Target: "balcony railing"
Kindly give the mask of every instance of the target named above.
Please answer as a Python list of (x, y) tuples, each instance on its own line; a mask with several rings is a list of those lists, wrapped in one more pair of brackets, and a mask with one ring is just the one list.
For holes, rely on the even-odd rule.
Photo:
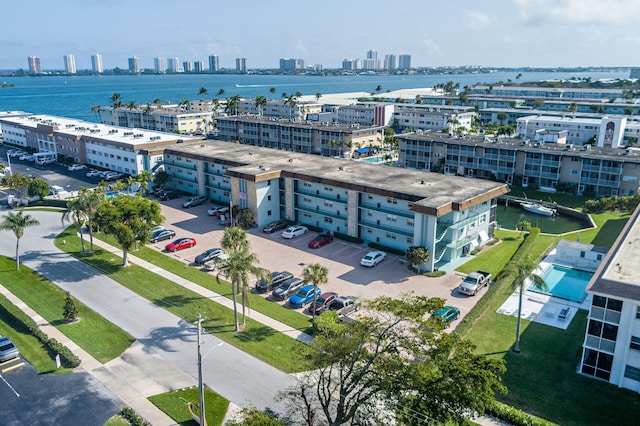
[(379, 203), (381, 204), (360, 203), (359, 209), (365, 209), (382, 212), (383, 213), (400, 216), (407, 218), (414, 218), (413, 212), (406, 210), (397, 209), (387, 206), (387, 204)]
[[(298, 195), (303, 195), (309, 197), (319, 198), (320, 199), (342, 204), (347, 204), (347, 198), (346, 194), (342, 199), (342, 194), (338, 194), (331, 196), (321, 192), (317, 192), (300, 188), (299, 187), (295, 189), (294, 193)], [(340, 198), (336, 198), (337, 195), (340, 195)]]
[(399, 229), (397, 228), (380, 223), (366, 221), (361, 219), (359, 222), (359, 226), (367, 227), (371, 228), (385, 231), (404, 236), (413, 237), (413, 231)]
[(347, 221), (347, 217), (346, 210), (344, 215), (338, 214), (338, 210), (331, 211), (315, 208), (311, 206), (301, 205), (296, 205), (295, 209), (298, 210), (330, 217)]

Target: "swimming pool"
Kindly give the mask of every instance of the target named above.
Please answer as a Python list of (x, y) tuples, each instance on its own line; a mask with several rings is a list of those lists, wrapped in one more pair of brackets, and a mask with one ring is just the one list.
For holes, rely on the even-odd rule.
[(360, 160), (360, 161), (368, 163), (375, 163), (373, 164), (383, 163), (387, 161), (382, 157), (367, 157)]
[(545, 292), (532, 287), (531, 285), (528, 289), (535, 292), (546, 294), (576, 302), (581, 303), (586, 296), (585, 289), (592, 277), (593, 273), (553, 264), (545, 270), (541, 276), (545, 281), (548, 287)]

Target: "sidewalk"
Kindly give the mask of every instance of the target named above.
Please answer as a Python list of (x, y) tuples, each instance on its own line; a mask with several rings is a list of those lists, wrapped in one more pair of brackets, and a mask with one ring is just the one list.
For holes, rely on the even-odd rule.
[(132, 385), (128, 376), (118, 376), (108, 365), (119, 359), (113, 360), (109, 363), (103, 365), (43, 318), (0, 284), (0, 293), (36, 322), (39, 327), (49, 338), (53, 338), (71, 350), (81, 360), (81, 364), (78, 368), (84, 370), (90, 374), (141, 416), (153, 425), (175, 425), (174, 421), (162, 411), (150, 402), (137, 386)]
[[(233, 310), (233, 301), (201, 286), (163, 269), (153, 264), (128, 253), (128, 258), (130, 262), (170, 280), (179, 285), (230, 309)], [(259, 312), (253, 310), (249, 312), (248, 316), (254, 320), (303, 343), (308, 344), (313, 340), (312, 336), (293, 328)], [(122, 256), (122, 250), (98, 239), (94, 238), (93, 243), (97, 246), (119, 256)]]

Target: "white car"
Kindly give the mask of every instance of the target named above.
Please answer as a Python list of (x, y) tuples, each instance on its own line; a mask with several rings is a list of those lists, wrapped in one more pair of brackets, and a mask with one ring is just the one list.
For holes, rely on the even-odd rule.
[(371, 251), (364, 256), (361, 260), (361, 265), (369, 267), (373, 267), (384, 260), (386, 256), (386, 253), (381, 251)]
[(101, 175), (101, 172), (98, 170), (93, 169), (86, 173), (87, 178), (88, 177), (96, 177)]
[(86, 166), (82, 164), (73, 164), (67, 167), (68, 171), (74, 171), (81, 170), (85, 168), (86, 168)]
[(290, 227), (283, 231), (282, 236), (283, 238), (290, 239), (304, 234), (308, 232), (308, 228), (304, 226), (299, 225), (295, 225)]
[(50, 188), (49, 195), (58, 195), (67, 192), (63, 187), (56, 185), (51, 185)]
[(210, 208), (207, 212), (207, 214), (211, 216), (218, 216), (225, 215), (229, 213), (229, 207), (223, 206), (217, 206)]

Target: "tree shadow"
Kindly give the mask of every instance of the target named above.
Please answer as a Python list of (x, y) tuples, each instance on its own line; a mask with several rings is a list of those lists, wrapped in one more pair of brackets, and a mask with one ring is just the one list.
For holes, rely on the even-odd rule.
[(607, 247), (611, 247), (613, 243), (627, 222), (628, 218), (622, 219), (611, 219), (606, 222), (599, 230), (592, 242), (592, 244)]
[(267, 338), (275, 334), (275, 330), (269, 327), (265, 326), (258, 326), (254, 327), (250, 327), (239, 333), (234, 337), (243, 342), (258, 342), (263, 341)]
[(152, 302), (158, 306), (167, 307), (178, 307), (193, 303), (198, 303), (196, 302), (205, 298), (203, 297), (189, 297), (182, 295), (170, 295), (172, 296), (167, 296), (157, 299), (153, 299)]

